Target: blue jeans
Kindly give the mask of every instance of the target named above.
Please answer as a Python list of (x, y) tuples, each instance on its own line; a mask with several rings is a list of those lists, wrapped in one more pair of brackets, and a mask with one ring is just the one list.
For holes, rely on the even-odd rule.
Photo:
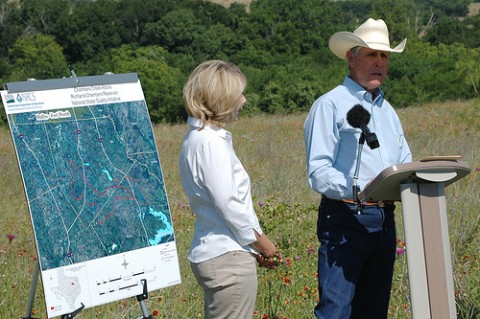
[(388, 309), (395, 257), (396, 237), (394, 214), (395, 206), (390, 205), (383, 208), (376, 206), (365, 206), (361, 214), (357, 214), (357, 206), (329, 199), (323, 198), (320, 204), (317, 228), (317, 235), (321, 244), (318, 253), (318, 279), (320, 299), (314, 311), (316, 317), (320, 319), (382, 319), (387, 318)]

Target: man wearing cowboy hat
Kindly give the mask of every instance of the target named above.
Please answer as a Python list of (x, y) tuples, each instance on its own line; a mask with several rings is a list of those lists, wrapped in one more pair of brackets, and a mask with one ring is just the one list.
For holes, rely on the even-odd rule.
[[(353, 32), (337, 32), (329, 39), (329, 48), (339, 58), (347, 60), (350, 72), (342, 84), (323, 95), (315, 101), (304, 123), (304, 134), (306, 149), (308, 182), (312, 189), (322, 194), (318, 215), (317, 232), (320, 243), (318, 262), (318, 277), (320, 300), (315, 309), (316, 318), (329, 319), (363, 318), (367, 319), (387, 318), (396, 246), (396, 238), (393, 203), (372, 202), (360, 203), (354, 191), (362, 188), (382, 170), (392, 165), (411, 161), (412, 157), (399, 119), (394, 109), (385, 98), (380, 86), (386, 78), (391, 51), (399, 53), (404, 50), (406, 39), (394, 48), (390, 47), (388, 29), (384, 21), (369, 18)], [(379, 147), (363, 147), (359, 156), (360, 136), (373, 131), (378, 139)], [(366, 113), (348, 113), (353, 110), (357, 111), (359, 106)], [(353, 121), (348, 117), (353, 114)], [(357, 167), (357, 156), (360, 161)]]

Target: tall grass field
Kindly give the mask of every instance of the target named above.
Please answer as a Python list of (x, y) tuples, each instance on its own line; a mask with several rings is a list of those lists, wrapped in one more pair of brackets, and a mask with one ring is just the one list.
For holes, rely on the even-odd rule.
[[(250, 174), (256, 210), (263, 228), (281, 249), (284, 256), (284, 263), (274, 271), (258, 268), (259, 290), (254, 318), (262, 319), (285, 318), (294, 319), (313, 318), (313, 309), (318, 300), (316, 267), (318, 243), (316, 236), (317, 205), (321, 196), (308, 188), (306, 177), (305, 154), (303, 139), (303, 124), (306, 114), (245, 117), (226, 128), (232, 132), (237, 154)], [(462, 319), (480, 318), (480, 100), (425, 105), (398, 110), (415, 160), (431, 155), (447, 155), (460, 154), (473, 170), (469, 175), (446, 188), (449, 229), (458, 317)], [(36, 251), (29, 211), (15, 153), (8, 128), (0, 128), (0, 319), (24, 318), (29, 296)], [(151, 292), (145, 304), (154, 318), (203, 318), (202, 293), (191, 272), (187, 257), (195, 220), (182, 189), (177, 164), (180, 145), (187, 126), (183, 125), (158, 125), (154, 127), (175, 230), (182, 280), (181, 284)], [(412, 318), (405, 250), (409, 249), (404, 240), (401, 207), (397, 205), (396, 215), (398, 239), (397, 257), (389, 313), (389, 318)], [(83, 310), (77, 318), (137, 318), (143, 315), (136, 297), (100, 306)], [(41, 280), (35, 294), (33, 318), (46, 318)]]

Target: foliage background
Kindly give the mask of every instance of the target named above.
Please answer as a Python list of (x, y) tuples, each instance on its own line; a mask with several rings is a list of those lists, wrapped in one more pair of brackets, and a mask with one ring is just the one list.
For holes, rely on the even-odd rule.
[[(184, 82), (195, 66), (207, 59), (221, 59), (230, 61), (240, 66), (250, 81), (245, 95), (250, 102), (247, 112), (253, 114), (288, 114), (307, 110), (315, 98), (338, 84), (347, 72), (346, 63), (333, 55), (328, 48), (328, 38), (336, 31), (352, 31), (368, 17), (383, 18), (389, 25), (391, 44), (396, 46), (403, 38), (408, 38), (406, 50), (401, 54), (394, 54), (388, 79), (384, 86), (388, 98), (395, 107), (406, 107), (430, 102), (472, 98), (477, 96), (480, 79), (480, 16), (475, 9), (480, 5), (469, 0), (362, 0), (346, 1), (312, 0), (259, 0), (235, 2), (223, 6), (213, 2), (196, 0), (0, 0), (0, 83), (24, 81), (30, 78), (42, 79), (70, 77), (68, 65), (72, 65), (79, 76), (129, 72), (138, 72), (153, 122), (179, 123), (186, 118), (181, 93)], [(0, 123), (5, 123), (5, 115), (1, 113)]]

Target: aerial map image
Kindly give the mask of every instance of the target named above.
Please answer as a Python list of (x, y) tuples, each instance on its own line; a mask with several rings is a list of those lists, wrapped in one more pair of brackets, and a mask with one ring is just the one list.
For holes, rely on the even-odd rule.
[(174, 239), (164, 184), (150, 124), (144, 103), (135, 102), (89, 106), (39, 113), (35, 112), (12, 115), (10, 121), (22, 170), (40, 254), (41, 265), (43, 270), (103, 257), (169, 241)]

